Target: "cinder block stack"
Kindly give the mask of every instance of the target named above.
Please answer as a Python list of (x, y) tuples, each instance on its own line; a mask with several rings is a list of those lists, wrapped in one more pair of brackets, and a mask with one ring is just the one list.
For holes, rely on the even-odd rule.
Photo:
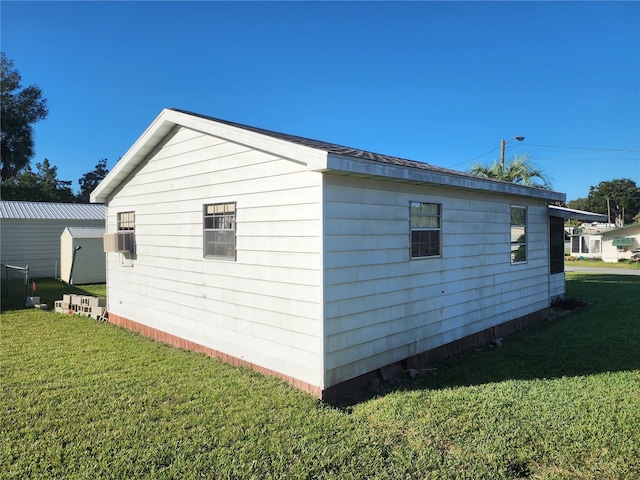
[(96, 297), (71, 294), (64, 294), (63, 299), (55, 302), (55, 310), (57, 313), (76, 314), (93, 318), (102, 321), (106, 320), (107, 315), (106, 308), (106, 299)]

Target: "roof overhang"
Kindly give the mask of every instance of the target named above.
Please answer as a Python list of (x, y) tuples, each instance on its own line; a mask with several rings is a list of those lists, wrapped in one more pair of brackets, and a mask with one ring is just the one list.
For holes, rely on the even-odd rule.
[(489, 193), (537, 198), (549, 201), (556, 201), (563, 202), (566, 198), (565, 194), (541, 188), (528, 187), (505, 181), (498, 181), (451, 170), (435, 167), (423, 169), (378, 162), (337, 155), (329, 153), (326, 165), (321, 171), (338, 173), (391, 179), (402, 182), (438, 185), (453, 188), (481, 191)]
[(255, 149), (267, 152), (306, 166), (309, 171), (334, 173), (385, 179), (402, 182), (428, 184), (498, 194), (535, 198), (550, 202), (565, 202), (565, 194), (540, 188), (527, 187), (507, 182), (488, 179), (452, 170), (426, 165), (422, 168), (411, 166), (387, 163), (338, 154), (269, 135), (214, 119), (171, 109), (164, 109), (144, 132), (91, 194), (90, 199), (92, 203), (106, 203), (148, 157), (161, 147), (166, 138), (179, 127), (184, 127)]
[(607, 215), (599, 214), (592, 212), (577, 210), (553, 205), (549, 205), (549, 216), (558, 217), (566, 219), (572, 219), (593, 222), (607, 222), (608, 219)]

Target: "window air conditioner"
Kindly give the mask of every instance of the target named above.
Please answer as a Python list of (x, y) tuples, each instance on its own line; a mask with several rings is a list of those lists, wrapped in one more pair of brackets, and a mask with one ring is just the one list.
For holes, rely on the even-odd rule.
[(104, 252), (113, 252), (128, 253), (134, 251), (134, 236), (133, 232), (118, 232), (105, 234), (103, 235)]

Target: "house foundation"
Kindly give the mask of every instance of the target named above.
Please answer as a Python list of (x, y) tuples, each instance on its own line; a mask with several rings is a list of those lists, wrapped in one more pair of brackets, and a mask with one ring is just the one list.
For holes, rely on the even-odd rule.
[(463, 338), (383, 367), (330, 387), (324, 390), (319, 387), (236, 357), (162, 331), (115, 314), (109, 313), (108, 318), (109, 322), (161, 342), (183, 349), (205, 354), (234, 366), (245, 366), (263, 374), (283, 379), (295, 387), (325, 401), (334, 401), (346, 396), (360, 392), (368, 388), (373, 382), (386, 381), (398, 376), (409, 369), (419, 369), (431, 365), (436, 361), (489, 345), (529, 326), (547, 320), (549, 316), (549, 307), (536, 312), (523, 316)]

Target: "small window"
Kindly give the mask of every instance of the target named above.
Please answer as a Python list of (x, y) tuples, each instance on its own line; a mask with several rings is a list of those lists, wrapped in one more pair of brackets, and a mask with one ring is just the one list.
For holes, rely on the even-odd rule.
[(441, 253), (441, 204), (416, 202), (410, 202), (410, 209), (411, 247), (411, 258), (417, 258), (439, 256)]
[(513, 264), (527, 262), (527, 248), (526, 225), (526, 217), (527, 211), (526, 207), (518, 206), (511, 206), (511, 263)]
[(129, 231), (133, 232), (135, 228), (135, 212), (119, 212), (117, 215), (117, 231)]
[(235, 202), (231, 203), (227, 203), (209, 204), (204, 206), (204, 256), (208, 258), (218, 258), (235, 259), (235, 242), (236, 206)]

